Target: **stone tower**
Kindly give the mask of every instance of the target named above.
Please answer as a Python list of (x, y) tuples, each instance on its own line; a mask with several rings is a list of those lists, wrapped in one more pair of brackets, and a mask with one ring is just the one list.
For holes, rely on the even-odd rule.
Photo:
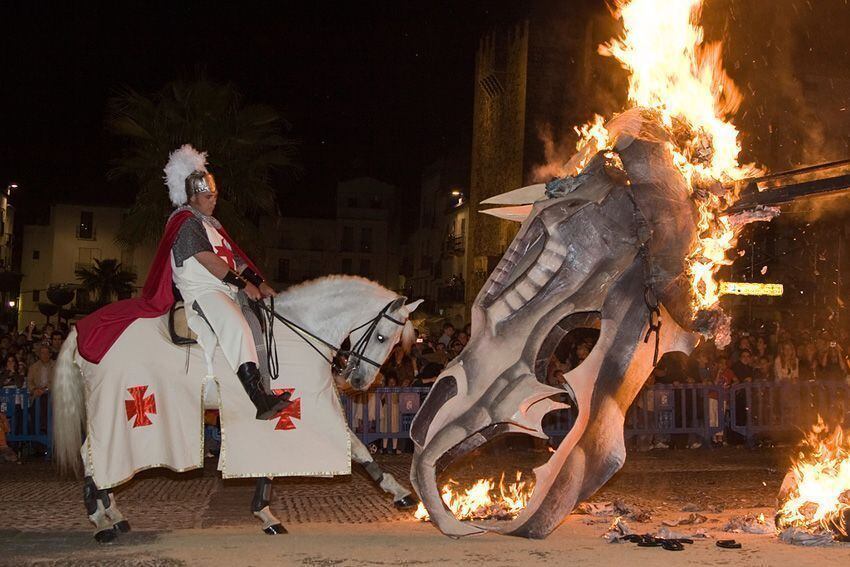
[(476, 57), (470, 192), (469, 199), (470, 215), (468, 240), (466, 302), (469, 307), (518, 229), (518, 225), (476, 212), (481, 201), (498, 194), (520, 187), (523, 181), (526, 86), (528, 39), (528, 22), (511, 27), (505, 32), (493, 31), (482, 38)]

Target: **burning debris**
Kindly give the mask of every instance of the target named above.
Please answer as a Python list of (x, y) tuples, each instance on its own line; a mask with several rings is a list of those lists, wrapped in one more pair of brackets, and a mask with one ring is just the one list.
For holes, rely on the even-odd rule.
[(745, 533), (763, 535), (776, 533), (774, 527), (768, 524), (763, 513), (757, 516), (751, 515), (736, 516), (730, 519), (724, 527), (723, 531), (734, 533)]
[(830, 431), (819, 416), (818, 422), (806, 436), (791, 469), (786, 476), (780, 489), (780, 505), (775, 519), (776, 527), (783, 531), (783, 541), (800, 541), (799, 530), (812, 535), (833, 537), (840, 541), (850, 541), (850, 440), (846, 439), (841, 426), (836, 426)]
[[(516, 473), (516, 482), (506, 485), (504, 472), (499, 481), (497, 489), (494, 479), (481, 479), (475, 482), (468, 489), (461, 489), (458, 482), (451, 480), (442, 488), (442, 500), (457, 519), (470, 521), (493, 520), (510, 520), (516, 517), (525, 506), (533, 491), (534, 483), (523, 481), (521, 472)], [(421, 502), (413, 516), (420, 521), (429, 521), (429, 514)]]

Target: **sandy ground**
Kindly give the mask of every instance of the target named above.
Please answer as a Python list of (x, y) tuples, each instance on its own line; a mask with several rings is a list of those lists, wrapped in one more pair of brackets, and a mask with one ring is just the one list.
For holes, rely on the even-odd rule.
[[(327, 566), (408, 565), (483, 565), (494, 566), (567, 564), (572, 565), (639, 565), (730, 565), (763, 566), (850, 565), (850, 545), (824, 548), (803, 548), (779, 543), (775, 537), (734, 534), (735, 539), (743, 543), (741, 551), (716, 548), (713, 540), (698, 541), (681, 552), (670, 552), (655, 548), (639, 548), (630, 544), (609, 544), (600, 539), (601, 526), (584, 524), (581, 516), (572, 516), (546, 540), (538, 541), (487, 535), (457, 540), (446, 538), (430, 525), (413, 522), (401, 522), (361, 525), (323, 524), (298, 524), (289, 535), (272, 537), (262, 535), (253, 527), (218, 528), (199, 530), (180, 530), (155, 536), (139, 533), (126, 535), (122, 544), (78, 550), (70, 556), (50, 551), (28, 557), (26, 563), (40, 565), (223, 565), (255, 566), (270, 565)], [(21, 564), (11, 558), (13, 564)]]

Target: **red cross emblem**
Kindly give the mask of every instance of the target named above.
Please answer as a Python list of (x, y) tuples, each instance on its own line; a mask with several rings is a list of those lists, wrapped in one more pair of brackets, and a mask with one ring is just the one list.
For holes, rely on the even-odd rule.
[(215, 246), (215, 251), (216, 255), (220, 257), (228, 264), (231, 269), (236, 269), (234, 253), (227, 247), (223, 245)]
[[(301, 419), (301, 398), (293, 399), (290, 398), (291, 404), (282, 410), (275, 416), (278, 418), (278, 422), (275, 427), (275, 430), (291, 430), (296, 428), (292, 420), (294, 418)], [(294, 388), (286, 388), (284, 389), (274, 389), (273, 392), (276, 395), (281, 395), (288, 392), (291, 397), (294, 393)]]
[(152, 423), (147, 414), (157, 414), (156, 407), (155, 398), (153, 393), (148, 396), (144, 396), (149, 386), (136, 386), (127, 389), (133, 400), (125, 400), (125, 406), (128, 420), (135, 418), (133, 425), (134, 428), (144, 426), (151, 425)]

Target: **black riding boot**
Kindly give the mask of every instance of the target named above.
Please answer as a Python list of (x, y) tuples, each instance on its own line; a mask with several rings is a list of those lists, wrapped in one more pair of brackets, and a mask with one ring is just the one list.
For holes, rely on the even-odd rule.
[(261, 384), (261, 375), (256, 364), (252, 362), (248, 362), (241, 364), (237, 371), (237, 375), (250, 399), (257, 409), (256, 419), (261, 420), (267, 420), (273, 418), (291, 403), (289, 400), (290, 394), (288, 393), (278, 396), (270, 395), (266, 393)]

